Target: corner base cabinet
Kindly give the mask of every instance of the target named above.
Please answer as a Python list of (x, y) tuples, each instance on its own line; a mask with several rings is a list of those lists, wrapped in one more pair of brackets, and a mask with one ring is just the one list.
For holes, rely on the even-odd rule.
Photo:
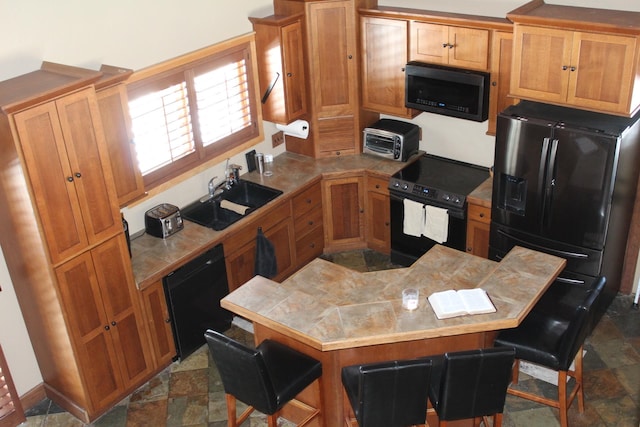
[(39, 70), (0, 83), (0, 217), (0, 243), (43, 378), (46, 395), (85, 423), (90, 423), (152, 376), (155, 368), (146, 332), (123, 229), (94, 84), (101, 76), (100, 72), (44, 62)]

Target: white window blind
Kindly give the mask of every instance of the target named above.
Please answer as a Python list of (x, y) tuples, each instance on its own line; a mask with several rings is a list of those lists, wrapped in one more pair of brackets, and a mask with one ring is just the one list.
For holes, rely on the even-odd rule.
[(172, 60), (170, 68), (159, 66), (157, 74), (152, 73), (128, 86), (129, 104), (133, 135), (140, 169), (147, 188), (152, 187), (211, 159), (224, 155), (227, 151), (243, 144), (260, 135), (257, 122), (259, 108), (253, 74), (255, 66), (250, 54), (250, 44), (245, 42), (199, 58), (188, 55), (188, 61)]

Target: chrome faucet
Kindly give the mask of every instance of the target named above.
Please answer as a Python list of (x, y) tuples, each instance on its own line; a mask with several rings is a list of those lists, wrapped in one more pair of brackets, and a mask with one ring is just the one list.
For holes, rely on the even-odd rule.
[(215, 181), (215, 180), (219, 177), (215, 176), (208, 182), (208, 188), (209, 198), (212, 198), (221, 193), (223, 191), (219, 188), (223, 185), (226, 185), (226, 181), (219, 182), (216, 186)]

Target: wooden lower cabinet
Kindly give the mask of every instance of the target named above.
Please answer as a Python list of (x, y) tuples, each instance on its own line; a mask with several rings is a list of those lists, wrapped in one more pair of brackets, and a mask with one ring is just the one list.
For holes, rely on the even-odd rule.
[(325, 252), (333, 252), (343, 250), (358, 249), (366, 247), (365, 232), (364, 177), (362, 173), (358, 174), (325, 179), (322, 183), (322, 191), (324, 218)]
[(382, 253), (389, 254), (391, 247), (390, 210), (390, 204), (388, 186), (389, 178), (383, 178), (371, 175), (367, 175), (366, 180), (367, 197), (366, 212), (366, 238), (368, 247)]
[(144, 310), (149, 339), (150, 339), (156, 369), (162, 368), (170, 363), (176, 355), (175, 343), (172, 330), (171, 319), (166, 300), (162, 280), (159, 280), (141, 291), (142, 305)]
[(318, 256), (323, 253), (324, 243), (323, 212), (322, 207), (322, 195), (321, 184), (317, 182), (304, 189), (292, 198), (292, 209), (294, 221), (294, 228), (296, 247), (296, 269), (303, 266)]
[(236, 289), (249, 280), (254, 277), (255, 265), (256, 239), (258, 228), (262, 228), (264, 235), (274, 246), (277, 264), (277, 274), (273, 279), (278, 281), (292, 273), (295, 269), (293, 249), (295, 245), (293, 223), (291, 216), (291, 205), (289, 200), (285, 200), (275, 207), (257, 216), (240, 230), (226, 238), (223, 242), (228, 283), (230, 292)]
[(137, 298), (137, 292), (132, 275), (127, 246), (123, 235), (118, 235), (89, 251), (83, 253), (55, 269), (67, 327), (73, 343), (81, 378), (93, 407), (91, 412), (100, 413), (124, 397), (127, 391), (140, 384), (152, 373), (153, 363)]
[(468, 206), (467, 229), (466, 246), (466, 252), (475, 255), (488, 259), (491, 212), (491, 208), (475, 204), (469, 203)]

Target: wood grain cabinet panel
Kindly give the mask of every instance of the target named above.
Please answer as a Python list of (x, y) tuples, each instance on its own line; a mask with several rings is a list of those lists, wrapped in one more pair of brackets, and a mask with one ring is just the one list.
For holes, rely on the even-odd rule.
[[(145, 194), (143, 178), (138, 165), (136, 149), (134, 144), (128, 105), (128, 96), (125, 84), (118, 82), (130, 75), (130, 71), (108, 66), (102, 66), (101, 70), (105, 73), (104, 81), (99, 81), (96, 85), (96, 93), (108, 151), (119, 206), (124, 206)], [(114, 84), (112, 79), (119, 80)]]
[(489, 245), (490, 224), (491, 216), (491, 208), (475, 204), (469, 203), (468, 206), (467, 229), (466, 246), (466, 252), (488, 259)]
[(390, 205), (388, 185), (388, 178), (382, 178), (370, 175), (367, 175), (366, 180), (367, 195), (366, 220), (366, 238), (368, 247), (383, 253), (389, 254), (391, 249), (390, 209)]
[(124, 236), (117, 236), (94, 249), (84, 253), (63, 264), (56, 269), (61, 298), (66, 309), (67, 327), (71, 333), (78, 356), (78, 360), (88, 393), (95, 408), (106, 408), (120, 399), (123, 390), (141, 382), (151, 373), (152, 365), (151, 355), (146, 345), (145, 332), (137, 299), (137, 292), (133, 279)]
[(638, 73), (640, 42), (640, 13), (635, 12), (552, 5), (537, 1), (533, 1), (506, 15), (514, 22), (513, 59), (511, 82), (511, 93), (516, 97), (618, 115), (631, 116), (640, 108), (640, 88), (638, 84)]
[(258, 56), (258, 62), (260, 89), (262, 96), (262, 105), (263, 119), (271, 122), (287, 124), (305, 115), (308, 110), (306, 92), (306, 86), (304, 36), (302, 25), (302, 15), (286, 16), (273, 15), (263, 18), (250, 18), (256, 35), (256, 48)]
[(48, 102), (15, 114), (14, 118), (21, 144), (28, 173), (50, 255), (54, 263), (62, 261), (86, 249), (89, 244), (94, 244), (120, 231), (122, 227), (107, 154), (102, 132), (102, 127), (93, 89), (88, 88), (55, 100)]
[(490, 30), (452, 26), (415, 21), (411, 21), (410, 28), (410, 47), (409, 54), (410, 60), (479, 70), (488, 70), (489, 60), (489, 48)]
[(365, 221), (364, 196), (365, 192), (363, 175), (359, 174), (354, 176), (325, 179), (322, 183), (325, 241), (325, 251), (332, 252), (343, 250), (362, 248), (366, 246), (364, 225)]
[(400, 117), (412, 118), (421, 112), (405, 107), (405, 66), (408, 61), (408, 32), (409, 24), (407, 20), (391, 19), (368, 16), (361, 16), (362, 86), (362, 100), (363, 108)]
[(516, 104), (519, 100), (516, 98), (509, 96), (512, 60), (512, 56), (513, 36), (512, 32), (500, 31), (494, 31), (492, 37), (491, 62), (491, 86), (489, 100), (489, 113), (487, 134), (495, 136), (497, 123), (497, 115), (507, 107)]
[(171, 320), (164, 292), (163, 282), (160, 280), (145, 288), (141, 292), (142, 303), (145, 315), (148, 333), (150, 339), (156, 366), (158, 368), (168, 365), (176, 355), (176, 349), (172, 329)]
[(323, 212), (322, 205), (322, 192), (320, 183), (316, 183), (303, 190), (292, 198), (292, 209), (294, 220), (294, 229), (296, 245), (296, 264), (298, 269), (319, 255), (323, 253), (324, 243)]

